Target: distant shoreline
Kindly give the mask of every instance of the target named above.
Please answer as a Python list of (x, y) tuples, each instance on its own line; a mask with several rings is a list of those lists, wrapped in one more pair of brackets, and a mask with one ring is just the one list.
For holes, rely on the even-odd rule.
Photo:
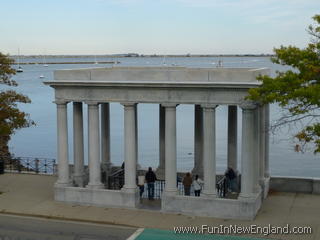
[[(87, 62), (89, 61), (74, 62), (71, 61), (67, 62), (46, 62), (46, 64), (96, 64), (96, 62), (91, 62), (93, 61)], [(19, 65), (43, 65), (43, 63), (35, 62), (20, 62)], [(114, 62), (116, 61), (99, 61), (98, 64), (119, 64), (120, 62), (118, 61)], [(17, 65), (19, 64), (15, 62), (13, 65)]]
[[(271, 54), (196, 54), (174, 55), (166, 55), (156, 54), (148, 55), (140, 54), (131, 53), (127, 54), (105, 55), (20, 55), (20, 58), (37, 59), (42, 59), (43, 57), (50, 58), (116, 58), (133, 57), (137, 57), (141, 58), (146, 57), (153, 57), (157, 58), (158, 57), (162, 58), (164, 57), (168, 58), (173, 57), (222, 57), (272, 57), (275, 55)], [(11, 55), (11, 57), (16, 57), (17, 59), (18, 55)]]

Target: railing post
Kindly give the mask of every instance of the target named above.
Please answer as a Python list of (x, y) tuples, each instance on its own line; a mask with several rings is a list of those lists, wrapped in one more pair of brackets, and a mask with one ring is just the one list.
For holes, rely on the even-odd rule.
[(37, 157), (35, 160), (35, 171), (38, 175), (39, 171), (39, 160)]
[(21, 169), (22, 163), (21, 162), (21, 158), (18, 157), (17, 159), (18, 165), (17, 169), (20, 174), (22, 170)]
[(52, 171), (53, 175), (56, 175), (57, 171), (56, 166), (56, 161), (54, 158), (52, 161)]
[(44, 159), (44, 173), (47, 173), (47, 159)]

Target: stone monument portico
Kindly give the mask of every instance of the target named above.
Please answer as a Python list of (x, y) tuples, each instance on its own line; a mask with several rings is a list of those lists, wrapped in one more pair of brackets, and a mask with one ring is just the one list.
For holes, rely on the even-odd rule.
[[(55, 101), (57, 108), (58, 179), (54, 187), (56, 201), (90, 205), (113, 207), (138, 208), (140, 200), (136, 182), (138, 155), (137, 106), (141, 103), (159, 104), (159, 165), (157, 172), (165, 177), (165, 187), (162, 197), (161, 211), (225, 218), (250, 219), (254, 218), (268, 192), (269, 186), (269, 136), (267, 130), (269, 126), (269, 106), (256, 103), (245, 100), (248, 89), (257, 87), (261, 84), (256, 80), (257, 75), (269, 75), (269, 69), (235, 68), (198, 68), (176, 67), (114, 67), (71, 70), (58, 70), (54, 72), (54, 80), (45, 82), (55, 89)], [(194, 154), (195, 158), (193, 173), (203, 176), (204, 188), (200, 197), (184, 196), (177, 194), (177, 148), (176, 125), (176, 110), (179, 104), (194, 104), (195, 132)], [(216, 193), (216, 127), (215, 116), (216, 108), (222, 105), (228, 105), (228, 144), (227, 151), (228, 165), (241, 173), (241, 190), (238, 199), (227, 199), (219, 198)], [(107, 190), (101, 181), (101, 169), (106, 172), (110, 165), (110, 115), (109, 106), (111, 102), (121, 103), (124, 109), (124, 158), (125, 164), (124, 185), (121, 190)], [(72, 180), (70, 176), (68, 153), (68, 129), (67, 104), (73, 102), (73, 135), (74, 163)], [(241, 167), (237, 163), (237, 121), (237, 112), (240, 108), (242, 112), (242, 122)], [(84, 180), (84, 139), (87, 135), (88, 141), (88, 158), (89, 180), (87, 184)], [(88, 134), (83, 133), (83, 104), (88, 104)]]

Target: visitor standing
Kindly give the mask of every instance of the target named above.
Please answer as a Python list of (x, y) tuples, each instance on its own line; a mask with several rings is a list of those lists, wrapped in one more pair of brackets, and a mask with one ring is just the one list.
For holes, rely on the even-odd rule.
[(147, 172), (145, 176), (145, 181), (147, 182), (148, 190), (148, 198), (149, 200), (153, 200), (154, 198), (154, 188), (155, 182), (157, 179), (155, 173), (153, 172), (151, 167), (149, 167)]
[(139, 177), (138, 175), (138, 184), (140, 192), (140, 198), (141, 198), (144, 192), (145, 178), (145, 176), (144, 175), (140, 175)]
[(190, 196), (190, 191), (192, 183), (192, 178), (190, 172), (189, 173), (188, 171), (183, 179), (184, 191), (186, 196)]
[(204, 182), (200, 179), (198, 175), (197, 176), (196, 174), (195, 179), (192, 184), (194, 189), (195, 195), (196, 196), (200, 196), (200, 191), (201, 193), (202, 187)]
[(229, 166), (225, 173), (225, 175), (227, 182), (228, 191), (233, 192), (237, 191), (236, 190), (236, 174), (232, 168), (230, 167)]

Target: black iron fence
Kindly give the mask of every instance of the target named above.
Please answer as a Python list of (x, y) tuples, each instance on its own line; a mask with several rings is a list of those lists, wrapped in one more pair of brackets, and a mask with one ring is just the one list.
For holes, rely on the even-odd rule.
[(219, 197), (224, 198), (226, 197), (227, 189), (227, 179), (224, 175), (220, 180), (219, 179), (216, 185), (217, 193)]
[[(111, 189), (115, 190), (119, 190), (123, 187), (124, 183), (124, 171), (125, 170), (121, 169), (111, 175), (108, 179), (108, 188)], [(226, 197), (227, 189), (227, 181), (225, 176), (224, 176), (218, 180), (216, 185), (217, 193), (219, 197), (224, 198)], [(164, 191), (165, 187), (165, 180), (156, 180), (154, 184), (154, 199), (161, 199), (162, 193)], [(177, 188), (178, 192), (180, 195), (184, 195), (184, 187), (182, 182), (180, 178), (178, 178), (177, 181)], [(144, 190), (142, 195), (141, 198), (148, 198), (148, 185), (144, 183)], [(192, 186), (191, 185), (190, 193), (192, 197), (194, 194), (194, 190)]]
[[(165, 187), (165, 180), (156, 180), (154, 184), (154, 199), (161, 199), (162, 193), (164, 191)], [(180, 195), (184, 195), (184, 187), (181, 181), (177, 181), (177, 188)], [(146, 182), (144, 185), (144, 191), (141, 197), (142, 198), (148, 198), (148, 185)], [(192, 191), (191, 194), (193, 193)]]
[[(156, 180), (154, 184), (154, 199), (161, 199), (162, 193), (165, 187), (165, 181), (163, 180)], [(148, 184), (144, 184), (144, 191), (141, 197), (142, 198), (148, 198)]]
[(123, 187), (124, 183), (124, 169), (121, 168), (113, 173), (108, 177), (108, 189), (119, 190)]
[(39, 174), (43, 174), (54, 175), (57, 173), (56, 164), (56, 159), (42, 158), (20, 157), (0, 156), (0, 160), (3, 164), (4, 170), (6, 172), (30, 173)]

